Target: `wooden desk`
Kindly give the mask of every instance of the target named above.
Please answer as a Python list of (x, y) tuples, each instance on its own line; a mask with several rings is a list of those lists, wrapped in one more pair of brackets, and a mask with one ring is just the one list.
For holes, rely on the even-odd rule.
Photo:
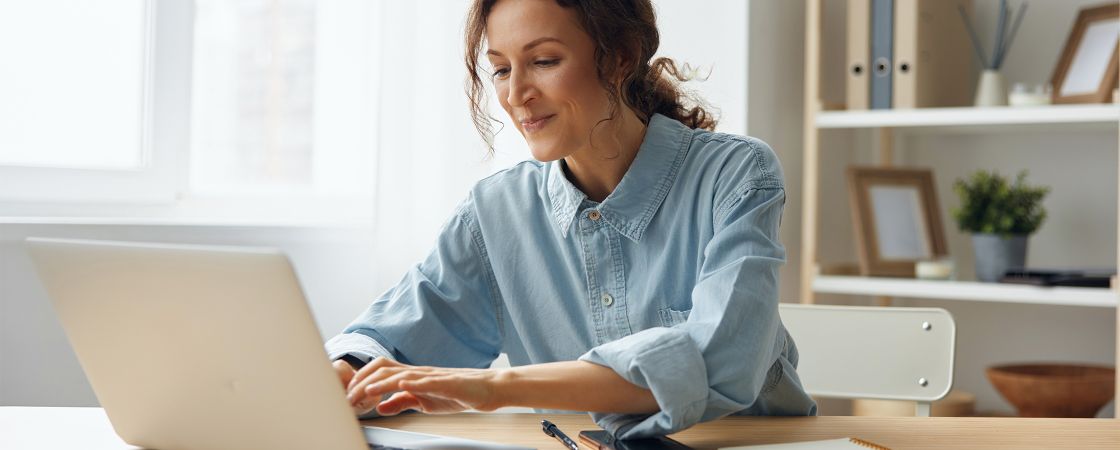
[[(1120, 420), (1108, 419), (940, 418), (803, 417), (794, 418), (732, 417), (696, 426), (672, 437), (698, 449), (712, 449), (726, 446), (835, 438), (851, 436), (870, 440), (895, 449), (995, 449), (1120, 448)], [(56, 408), (0, 407), (0, 449), (42, 449), (79, 448), (87, 450), (135, 449), (117, 438), (101, 408)], [(461, 414), (449, 416), (410, 415), (366, 421), (366, 424), (523, 445), (545, 450), (563, 450), (561, 444), (541, 433), (539, 421), (546, 417), (574, 438), (578, 431), (595, 427), (587, 415), (489, 414)]]
[[(1120, 449), (1120, 419), (956, 418), (872, 417), (825, 416), (786, 418), (764, 417), (730, 417), (696, 426), (671, 437), (697, 449), (711, 449), (739, 445), (788, 442), (849, 437), (859, 437), (894, 449), (1033, 449), (1086, 448)], [(563, 449), (558, 442), (542, 433), (539, 424), (540, 418), (548, 418), (575, 440), (579, 430), (596, 428), (588, 415), (482, 414), (468, 416), (427, 416), (409, 415), (364, 422), (371, 425), (394, 427), (415, 431), (505, 442), (544, 449)]]

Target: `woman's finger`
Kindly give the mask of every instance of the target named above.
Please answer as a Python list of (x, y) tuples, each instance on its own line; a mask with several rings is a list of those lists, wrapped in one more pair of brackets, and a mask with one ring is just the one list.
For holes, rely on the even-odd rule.
[(390, 416), (398, 414), (403, 411), (409, 409), (421, 410), (421, 405), (419, 399), (411, 393), (401, 391), (393, 395), (388, 399), (375, 406), (378, 413), (383, 416)]
[(376, 405), (368, 405), (364, 402), (359, 405), (351, 405), (351, 408), (355, 416), (361, 416), (368, 413), (373, 410)]
[(383, 366), (371, 371), (364, 378), (360, 379), (356, 376), (351, 383), (352, 387), (350, 389), (347, 397), (351, 404), (355, 406), (369, 398), (366, 393), (366, 386), (380, 381), (392, 376), (397, 373), (404, 371), (409, 370), (409, 366)]
[(354, 370), (350, 365), (350, 364), (343, 360), (337, 360), (332, 363), (333, 368), (340, 378), (343, 387), (348, 387), (355, 374)]
[(384, 357), (376, 357), (356, 372), (350, 383), (347, 387), (347, 391), (352, 391), (355, 384), (368, 376), (379, 368), (397, 366), (401, 365), (400, 363)]
[(399, 384), (403, 381), (421, 379), (425, 377), (430, 377), (432, 373), (414, 369), (394, 369), (396, 372), (377, 381), (364, 385), (364, 392), (367, 397), (376, 397), (396, 391), (400, 391)]

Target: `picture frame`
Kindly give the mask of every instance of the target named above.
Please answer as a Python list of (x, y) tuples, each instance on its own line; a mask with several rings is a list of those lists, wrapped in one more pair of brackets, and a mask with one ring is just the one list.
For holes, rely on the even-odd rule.
[(924, 168), (854, 167), (849, 167), (847, 175), (854, 230), (859, 256), (860, 275), (868, 276), (915, 277), (915, 262), (943, 259), (948, 255), (947, 244), (943, 231), (939, 206), (932, 171)]
[(1112, 101), (1113, 91), (1118, 81), (1118, 39), (1120, 39), (1120, 4), (1110, 4), (1101, 6), (1082, 9), (1078, 15), (1051, 78), (1052, 96), (1052, 103), (1057, 104), (1082, 103), (1107, 103)]

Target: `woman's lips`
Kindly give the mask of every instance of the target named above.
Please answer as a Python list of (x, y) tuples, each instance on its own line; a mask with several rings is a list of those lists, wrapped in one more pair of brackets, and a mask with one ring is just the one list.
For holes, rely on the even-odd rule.
[(531, 118), (520, 122), (524, 131), (530, 133), (536, 132), (540, 130), (551, 122), (551, 119), (555, 117), (555, 114), (544, 116), (537, 118)]

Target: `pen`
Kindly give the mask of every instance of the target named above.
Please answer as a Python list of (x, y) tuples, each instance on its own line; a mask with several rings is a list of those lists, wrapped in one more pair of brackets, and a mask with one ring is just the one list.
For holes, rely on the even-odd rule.
[(567, 447), (572, 450), (579, 450), (579, 446), (566, 435), (553, 423), (547, 420), (542, 420), (541, 423), (543, 432), (547, 435), (555, 438), (561, 442)]

